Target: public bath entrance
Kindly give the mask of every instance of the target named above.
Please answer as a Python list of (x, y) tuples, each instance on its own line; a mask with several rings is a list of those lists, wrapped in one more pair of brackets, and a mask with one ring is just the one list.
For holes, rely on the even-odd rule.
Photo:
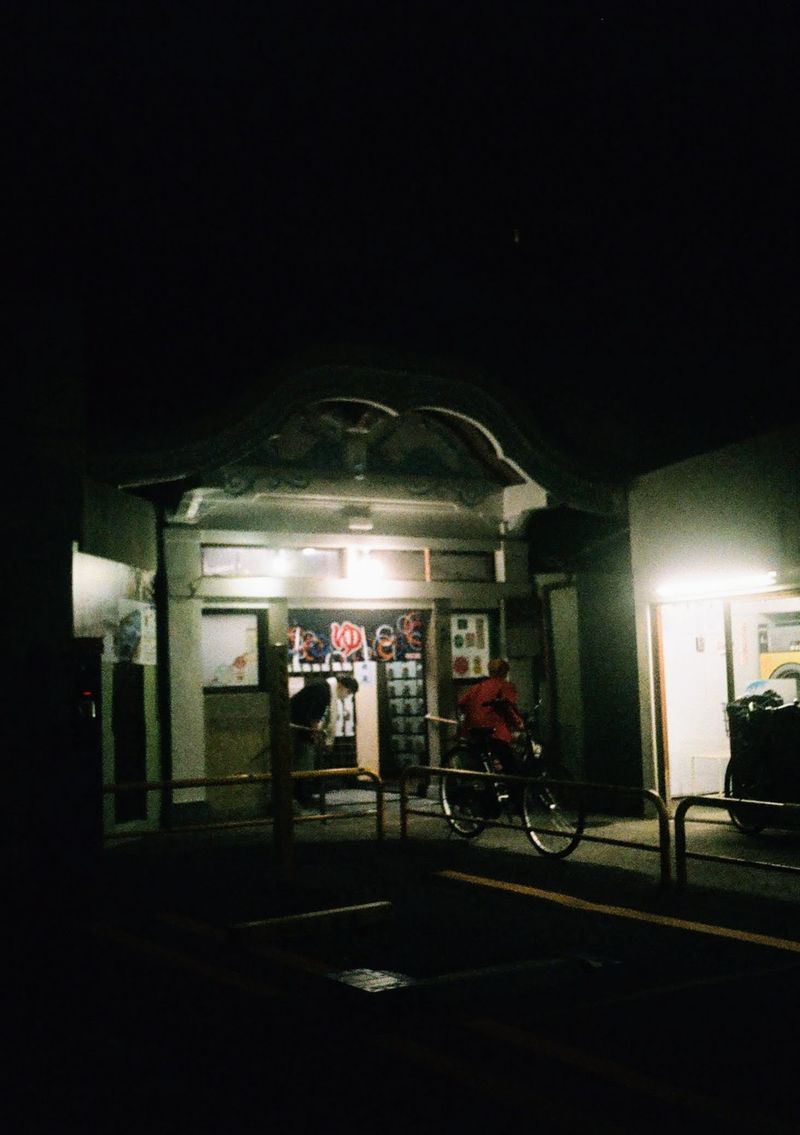
[(428, 698), (425, 656), (425, 644), (429, 612), (419, 609), (365, 610), (361, 611), (289, 610), (288, 647), (289, 694), (293, 694), (307, 682), (346, 671), (352, 672), (359, 682), (358, 696), (338, 703), (334, 748), (329, 764), (336, 767), (359, 765), (377, 773), (385, 780), (395, 778), (403, 768), (413, 764), (428, 764), (430, 756), (428, 729), (425, 717)]
[[(351, 669), (361, 685), (356, 696), (339, 705), (333, 768), (359, 766), (390, 781), (411, 764), (437, 764), (446, 737), (424, 715), (452, 716), (460, 689), (486, 674), (491, 653), (509, 653), (522, 703), (533, 705), (536, 663), (543, 645), (527, 560), (524, 520), (528, 509), (546, 506), (546, 492), (499, 452), (495, 442), (472, 421), (431, 409), (398, 413), (363, 402), (328, 399), (289, 415), (278, 432), (250, 445), (247, 453), (178, 488), (163, 531), (168, 593), (172, 776), (178, 779), (270, 771), (267, 645), (285, 644), (290, 693), (316, 679)], [(251, 790), (209, 787), (175, 792), (175, 806), (228, 820), (261, 812), (267, 802)]]

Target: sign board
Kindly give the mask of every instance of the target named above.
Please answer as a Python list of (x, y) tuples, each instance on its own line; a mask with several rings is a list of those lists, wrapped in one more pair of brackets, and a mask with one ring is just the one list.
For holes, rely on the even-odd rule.
[(488, 616), (484, 614), (460, 614), (454, 613), (451, 617), (452, 676), (455, 679), (480, 678), (488, 676), (488, 666), (490, 655)]

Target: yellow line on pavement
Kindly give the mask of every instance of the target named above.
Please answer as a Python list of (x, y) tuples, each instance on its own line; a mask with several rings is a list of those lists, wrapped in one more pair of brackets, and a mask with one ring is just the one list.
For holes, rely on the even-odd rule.
[(553, 892), (527, 885), (508, 882), (451, 870), (442, 870), (436, 873), (441, 877), (492, 889), (530, 896), (573, 909), (619, 917), (731, 939), (796, 953), (800, 953), (800, 941), (782, 938), (664, 915), (655, 914), (636, 909), (593, 902), (557, 892)]

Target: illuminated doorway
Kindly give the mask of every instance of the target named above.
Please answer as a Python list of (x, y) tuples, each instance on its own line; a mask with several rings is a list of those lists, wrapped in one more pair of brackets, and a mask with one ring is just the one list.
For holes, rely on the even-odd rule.
[(661, 604), (657, 608), (656, 628), (659, 662), (664, 779), (669, 797), (722, 793), (725, 768), (730, 755), (726, 707), (733, 700), (771, 689), (788, 703), (800, 697), (800, 594), (790, 594), (701, 599)]

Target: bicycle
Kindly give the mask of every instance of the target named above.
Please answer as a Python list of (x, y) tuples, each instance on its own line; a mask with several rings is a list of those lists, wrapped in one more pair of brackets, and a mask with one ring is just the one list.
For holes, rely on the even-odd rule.
[[(570, 774), (546, 756), (542, 744), (537, 740), (540, 706), (538, 702), (532, 714), (522, 715), (522, 727), (513, 732), (512, 749), (515, 772), (499, 767), (492, 744), (493, 729), (473, 730), (469, 737), (461, 737), (443, 755), (442, 766), (460, 775), (442, 775), (440, 782), (440, 804), (452, 831), (464, 839), (474, 839), (503, 816), (512, 824), (518, 816), (526, 834), (539, 854), (562, 859), (572, 853), (580, 842), (585, 826), (585, 815), (579, 792), (569, 786)], [(496, 699), (486, 704), (502, 712), (506, 699)], [(459, 721), (427, 715), (428, 719), (458, 726)], [(506, 776), (527, 778), (524, 783), (518, 779), (504, 779), (503, 772)], [(472, 777), (466, 774), (471, 772), (480, 774)]]
[(780, 695), (768, 690), (764, 694), (741, 698), (727, 706), (728, 727), (731, 740), (731, 755), (724, 774), (724, 796), (733, 800), (727, 811), (732, 823), (741, 833), (758, 836), (771, 823), (771, 810), (754, 804), (742, 804), (740, 800), (784, 802), (800, 801), (800, 779), (797, 774), (796, 756), (800, 749), (800, 700), (785, 705)]
[[(764, 770), (760, 768), (744, 771), (733, 760), (729, 760), (724, 777), (724, 797), (736, 799), (772, 799), (773, 795), (766, 787), (768, 783)], [(767, 809), (761, 809), (756, 805), (732, 804), (728, 809), (728, 815), (733, 825), (741, 832), (748, 835), (759, 835), (767, 825), (769, 814)]]

